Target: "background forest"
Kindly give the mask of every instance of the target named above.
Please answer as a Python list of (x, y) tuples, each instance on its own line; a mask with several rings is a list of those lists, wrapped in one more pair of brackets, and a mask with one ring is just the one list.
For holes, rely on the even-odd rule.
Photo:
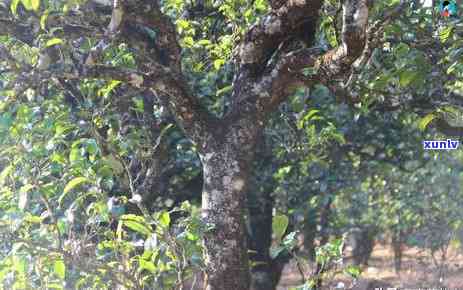
[(108, 1), (102, 0), (2, 0), (0, 7), (0, 289), (206, 289), (210, 290), (335, 289), (374, 289), (378, 287), (463, 287), (463, 152), (460, 145), (457, 150), (423, 150), (423, 140), (460, 140), (463, 135), (463, 17), (441, 17), (438, 1), (371, 1), (161, 0)]

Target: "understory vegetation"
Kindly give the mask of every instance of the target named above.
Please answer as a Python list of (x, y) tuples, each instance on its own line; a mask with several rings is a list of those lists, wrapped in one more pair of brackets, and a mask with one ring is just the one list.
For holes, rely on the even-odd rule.
[(391, 249), (394, 270), (399, 276), (403, 271), (403, 250), (413, 248), (425, 251), (431, 262), (430, 287), (446, 287), (450, 252), (463, 251), (463, 155), (460, 144), (456, 150), (424, 150), (424, 140), (463, 140), (463, 23), (458, 15), (446, 18), (426, 1), (366, 0), (289, 1), (259, 0), (135, 0), (131, 1), (75, 0), (6, 0), (0, 3), (0, 289), (140, 289), (277, 290), (285, 267), (293, 263), (300, 279), (291, 289), (325, 289), (339, 280), (339, 289), (351, 289), (363, 278), (375, 246), (382, 243)]

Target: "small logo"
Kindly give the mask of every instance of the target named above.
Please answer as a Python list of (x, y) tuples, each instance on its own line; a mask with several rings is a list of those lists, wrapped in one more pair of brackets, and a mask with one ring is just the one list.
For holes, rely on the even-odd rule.
[(452, 1), (440, 1), (439, 8), (442, 17), (457, 17), (457, 6), (456, 2), (451, 0)]
[(423, 141), (423, 148), (426, 150), (453, 150), (457, 149), (459, 145), (459, 140), (454, 140), (448, 139), (445, 141), (441, 140), (443, 141), (427, 140)]

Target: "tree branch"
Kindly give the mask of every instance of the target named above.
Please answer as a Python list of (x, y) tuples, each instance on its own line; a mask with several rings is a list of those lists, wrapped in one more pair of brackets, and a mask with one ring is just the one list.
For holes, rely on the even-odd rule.
[[(25, 16), (20, 18), (12, 16), (9, 7), (0, 6), (0, 35), (6, 35), (11, 36), (31, 46), (34, 46), (34, 39), (41, 33), (40, 18), (34, 15), (28, 15), (28, 20), (24, 20)], [(54, 32), (54, 36), (70, 39), (76, 39), (84, 36), (91, 37), (97, 37), (102, 35), (102, 30), (98, 27), (89, 25), (88, 23), (82, 23), (82, 17), (73, 20), (74, 15), (71, 13), (65, 17), (53, 15), (50, 15), (47, 20), (46, 28), (51, 27), (62, 27)], [(78, 24), (70, 22), (77, 22)]]
[(361, 56), (366, 43), (366, 32), (368, 21), (368, 0), (346, 0), (343, 4), (343, 23), (341, 39), (341, 44), (337, 47), (325, 53), (320, 49), (314, 48), (302, 49), (288, 53), (280, 58), (273, 68), (266, 72), (257, 85), (261, 91), (267, 92), (267, 96), (258, 100), (259, 106), (266, 111), (271, 111), (283, 101), (291, 94), (295, 87), (302, 85), (309, 85), (315, 82), (321, 82), (326, 84), (328, 80), (332, 81), (349, 71), (351, 66), (357, 58)]
[(433, 126), (441, 133), (447, 136), (449, 136), (458, 137), (459, 139), (463, 138), (463, 127), (458, 127), (450, 125), (450, 124), (443, 119), (442, 118), (438, 118), (434, 120), (433, 120), (431, 124)]
[[(181, 48), (178, 42), (176, 28), (169, 18), (160, 11), (159, 1), (145, 0), (135, 1), (116, 1), (108, 31), (110, 33), (119, 32), (121, 37), (126, 40), (131, 46), (140, 50), (135, 56), (143, 74), (136, 74), (144, 78), (140, 85), (150, 89), (174, 114), (179, 124), (194, 143), (198, 145), (200, 150), (204, 147), (213, 132), (212, 128), (218, 122), (217, 118), (204, 109), (196, 96), (194, 96), (183, 74), (181, 67)], [(150, 32), (155, 32), (156, 36), (154, 38)], [(132, 85), (134, 80), (132, 76), (132, 81), (128, 80)]]
[(277, 49), (282, 42), (290, 37), (294, 37), (296, 32), (300, 32), (302, 27), (313, 37), (318, 16), (323, 1), (308, 1), (300, 0), (298, 1), (289, 1), (284, 5), (277, 9), (272, 11), (267, 15), (256, 25), (250, 28), (239, 48), (238, 60), (241, 69), (245, 68), (253, 73), (263, 69), (268, 59)]
[[(88, 36), (92, 38), (102, 38), (85, 59), (72, 59), (78, 69), (64, 67), (64, 61), (59, 69), (41, 68), (37, 67), (33, 69), (20, 68), (20, 74), (15, 83), (22, 87), (28, 86), (35, 87), (41, 82), (47, 81), (46, 76), (62, 77), (68, 79), (94, 78), (101, 79), (113, 79), (125, 82), (133, 86), (152, 90), (175, 115), (179, 124), (196, 145), (204, 145), (211, 134), (211, 127), (217, 123), (217, 119), (202, 108), (199, 101), (192, 93), (181, 70), (181, 49), (177, 39), (176, 27), (160, 10), (159, 1), (143, 0), (130, 1), (124, 0), (115, 0), (113, 4), (111, 19), (104, 34), (102, 27), (94, 27), (90, 25), (99, 26), (107, 20), (107, 14), (95, 21), (80, 25), (71, 24), (73, 17), (50, 17), (49, 25), (58, 25), (67, 29), (68, 33), (59, 37), (70, 39), (77, 37)], [(27, 21), (22, 21), (12, 15), (8, 8), (0, 7), (0, 35), (10, 35), (32, 46), (41, 32), (38, 18), (31, 14)], [(130, 46), (138, 65), (137, 70), (131, 70), (98, 64), (99, 56), (111, 41), (123, 40)], [(77, 47), (71, 55), (81, 55)], [(88, 8), (82, 7), (83, 11)]]
[(253, 87), (258, 79), (265, 70), (267, 64), (285, 41), (292, 39), (297, 39), (305, 41), (309, 46), (314, 38), (320, 9), (322, 5), (323, 1), (296, 0), (286, 1), (271, 1), (272, 11), (268, 14), (256, 25), (252, 26), (246, 34), (238, 49), (236, 60), (237, 70), (233, 83), (234, 90), (232, 96), (232, 107), (229, 113), (232, 115), (240, 111), (247, 114), (249, 110), (253, 110), (252, 106), (247, 108), (243, 108), (242, 104), (245, 98), (250, 104), (254, 103), (260, 93), (258, 88)]

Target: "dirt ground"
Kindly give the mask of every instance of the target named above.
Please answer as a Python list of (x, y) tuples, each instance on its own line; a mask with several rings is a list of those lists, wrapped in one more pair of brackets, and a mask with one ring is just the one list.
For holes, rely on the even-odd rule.
[[(463, 250), (455, 248), (448, 251), (447, 266), (444, 276), (440, 281), (439, 269), (434, 264), (429, 252), (425, 252), (416, 248), (407, 248), (404, 250), (402, 267), (401, 273), (397, 274), (394, 272), (393, 255), (391, 247), (379, 244), (375, 246), (368, 268), (364, 268), (360, 279), (351, 288), (348, 280), (338, 277), (326, 285), (326, 289), (346, 289), (363, 290), (370, 289), (375, 290), (378, 286), (371, 282), (375, 280), (387, 283), (394, 288), (415, 290), (422, 289), (430, 289), (463, 290)], [(296, 286), (301, 285), (301, 275), (297, 268), (296, 263), (290, 262), (284, 269), (282, 278), (279, 285), (278, 290), (288, 290)], [(344, 283), (346, 288), (336, 288), (336, 286), (341, 286), (340, 282)], [(351, 259), (346, 259), (344, 263), (349, 263)], [(309, 274), (311, 269), (306, 269)]]

